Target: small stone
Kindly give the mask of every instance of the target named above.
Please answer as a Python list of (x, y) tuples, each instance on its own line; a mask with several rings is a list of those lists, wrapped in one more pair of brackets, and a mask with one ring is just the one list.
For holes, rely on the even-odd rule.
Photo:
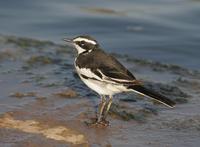
[(72, 89), (69, 89), (65, 90), (54, 94), (60, 97), (69, 98), (77, 97), (78, 95), (76, 91)]

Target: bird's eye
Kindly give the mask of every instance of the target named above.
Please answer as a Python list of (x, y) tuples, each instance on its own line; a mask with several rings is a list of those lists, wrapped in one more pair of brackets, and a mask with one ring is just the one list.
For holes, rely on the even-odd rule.
[(86, 45), (85, 44), (85, 41), (81, 41), (80, 44), (82, 46)]

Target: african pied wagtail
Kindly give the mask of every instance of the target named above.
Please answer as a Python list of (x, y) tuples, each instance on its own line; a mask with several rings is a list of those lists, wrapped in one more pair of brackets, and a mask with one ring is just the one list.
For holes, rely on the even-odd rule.
[[(100, 95), (102, 100), (99, 107), (99, 113), (96, 124), (97, 123), (103, 124), (108, 121), (105, 120), (112, 102), (113, 95), (119, 93), (123, 92), (132, 91), (154, 99), (172, 108), (175, 104), (173, 101), (164, 96), (146, 88), (142, 86), (141, 82), (138, 81), (123, 65), (112, 56), (104, 52), (101, 48), (96, 40), (89, 36), (79, 36), (72, 39), (63, 39), (67, 42), (73, 44), (77, 51), (78, 55), (75, 60), (75, 67), (79, 76), (84, 83), (90, 88), (95, 91)], [(107, 101), (106, 97), (110, 97)]]

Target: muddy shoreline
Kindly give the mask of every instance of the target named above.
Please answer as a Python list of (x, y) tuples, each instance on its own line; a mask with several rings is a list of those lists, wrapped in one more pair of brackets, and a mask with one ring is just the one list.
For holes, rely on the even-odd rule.
[(155, 90), (167, 96), (176, 101), (177, 105), (173, 110), (157, 103), (135, 94), (131, 93), (116, 95), (109, 117), (111, 127), (104, 129), (88, 127), (85, 123), (95, 116), (99, 100), (97, 95), (85, 86), (77, 76), (73, 66), (73, 62), (75, 54), (73, 50), (69, 47), (48, 41), (39, 41), (39, 40), (0, 35), (0, 127), (0, 146), (10, 147), (57, 146), (93, 146), (97, 147), (128, 146), (136, 146), (140, 147), (149, 146), (155, 147), (166, 146), (174, 146), (178, 147), (189, 146), (198, 146), (200, 137), (200, 98), (200, 71), (187, 69), (176, 65), (167, 64), (139, 59), (131, 58), (126, 55), (113, 54), (135, 74), (138, 79), (142, 79), (147, 87)]

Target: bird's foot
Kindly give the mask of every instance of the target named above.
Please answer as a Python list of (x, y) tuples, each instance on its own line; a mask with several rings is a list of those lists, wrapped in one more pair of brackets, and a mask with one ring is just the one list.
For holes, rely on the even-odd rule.
[(94, 119), (90, 122), (85, 123), (88, 125), (88, 126), (100, 128), (108, 127), (109, 125), (109, 121), (108, 121), (104, 119), (103, 119), (99, 121), (98, 121), (97, 117), (94, 121)]
[(97, 122), (93, 125), (96, 125), (98, 127), (105, 127), (109, 126), (109, 121), (108, 121), (104, 119), (100, 120), (102, 121), (95, 121)]

